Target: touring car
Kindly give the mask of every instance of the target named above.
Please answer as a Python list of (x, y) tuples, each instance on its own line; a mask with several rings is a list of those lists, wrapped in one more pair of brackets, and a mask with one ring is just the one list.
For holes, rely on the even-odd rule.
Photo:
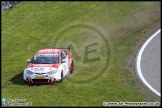
[(54, 84), (58, 82), (62, 82), (66, 76), (70, 73), (73, 73), (74, 67), (74, 63), (71, 52), (70, 51), (70, 47), (64, 48), (53, 48), (45, 47), (47, 48), (43, 48), (39, 50), (38, 50), (32, 58), (31, 60), (29, 59), (26, 60), (28, 64), (27, 68), (24, 69), (23, 76), (24, 81), (30, 84)]

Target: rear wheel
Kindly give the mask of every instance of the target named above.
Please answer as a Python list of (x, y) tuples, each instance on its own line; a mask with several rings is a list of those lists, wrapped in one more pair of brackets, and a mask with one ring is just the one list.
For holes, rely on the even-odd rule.
[(72, 60), (71, 67), (70, 73), (73, 73), (74, 67), (74, 62)]

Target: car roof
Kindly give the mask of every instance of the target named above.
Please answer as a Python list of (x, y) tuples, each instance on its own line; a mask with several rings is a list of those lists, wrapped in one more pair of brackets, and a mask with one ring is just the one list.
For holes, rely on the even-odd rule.
[(38, 51), (37, 52), (36, 54), (59, 54), (59, 52), (63, 49), (55, 48), (44, 48)]

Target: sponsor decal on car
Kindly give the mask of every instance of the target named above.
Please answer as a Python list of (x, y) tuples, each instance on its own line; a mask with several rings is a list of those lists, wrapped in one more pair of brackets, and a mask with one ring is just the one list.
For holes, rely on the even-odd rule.
[(34, 71), (43, 71), (45, 69), (43, 68), (34, 68)]
[(39, 57), (37, 56), (42, 57), (49, 56), (50, 57), (55, 56), (53, 57), (58, 57), (58, 54), (36, 54), (35, 57)]

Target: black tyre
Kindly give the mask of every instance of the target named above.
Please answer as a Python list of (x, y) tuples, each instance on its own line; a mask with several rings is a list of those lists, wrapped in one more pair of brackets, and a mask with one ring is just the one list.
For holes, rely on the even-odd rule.
[(63, 72), (61, 72), (61, 78), (60, 82), (63, 82)]
[(73, 73), (74, 67), (74, 62), (72, 60), (71, 67), (70, 73)]

